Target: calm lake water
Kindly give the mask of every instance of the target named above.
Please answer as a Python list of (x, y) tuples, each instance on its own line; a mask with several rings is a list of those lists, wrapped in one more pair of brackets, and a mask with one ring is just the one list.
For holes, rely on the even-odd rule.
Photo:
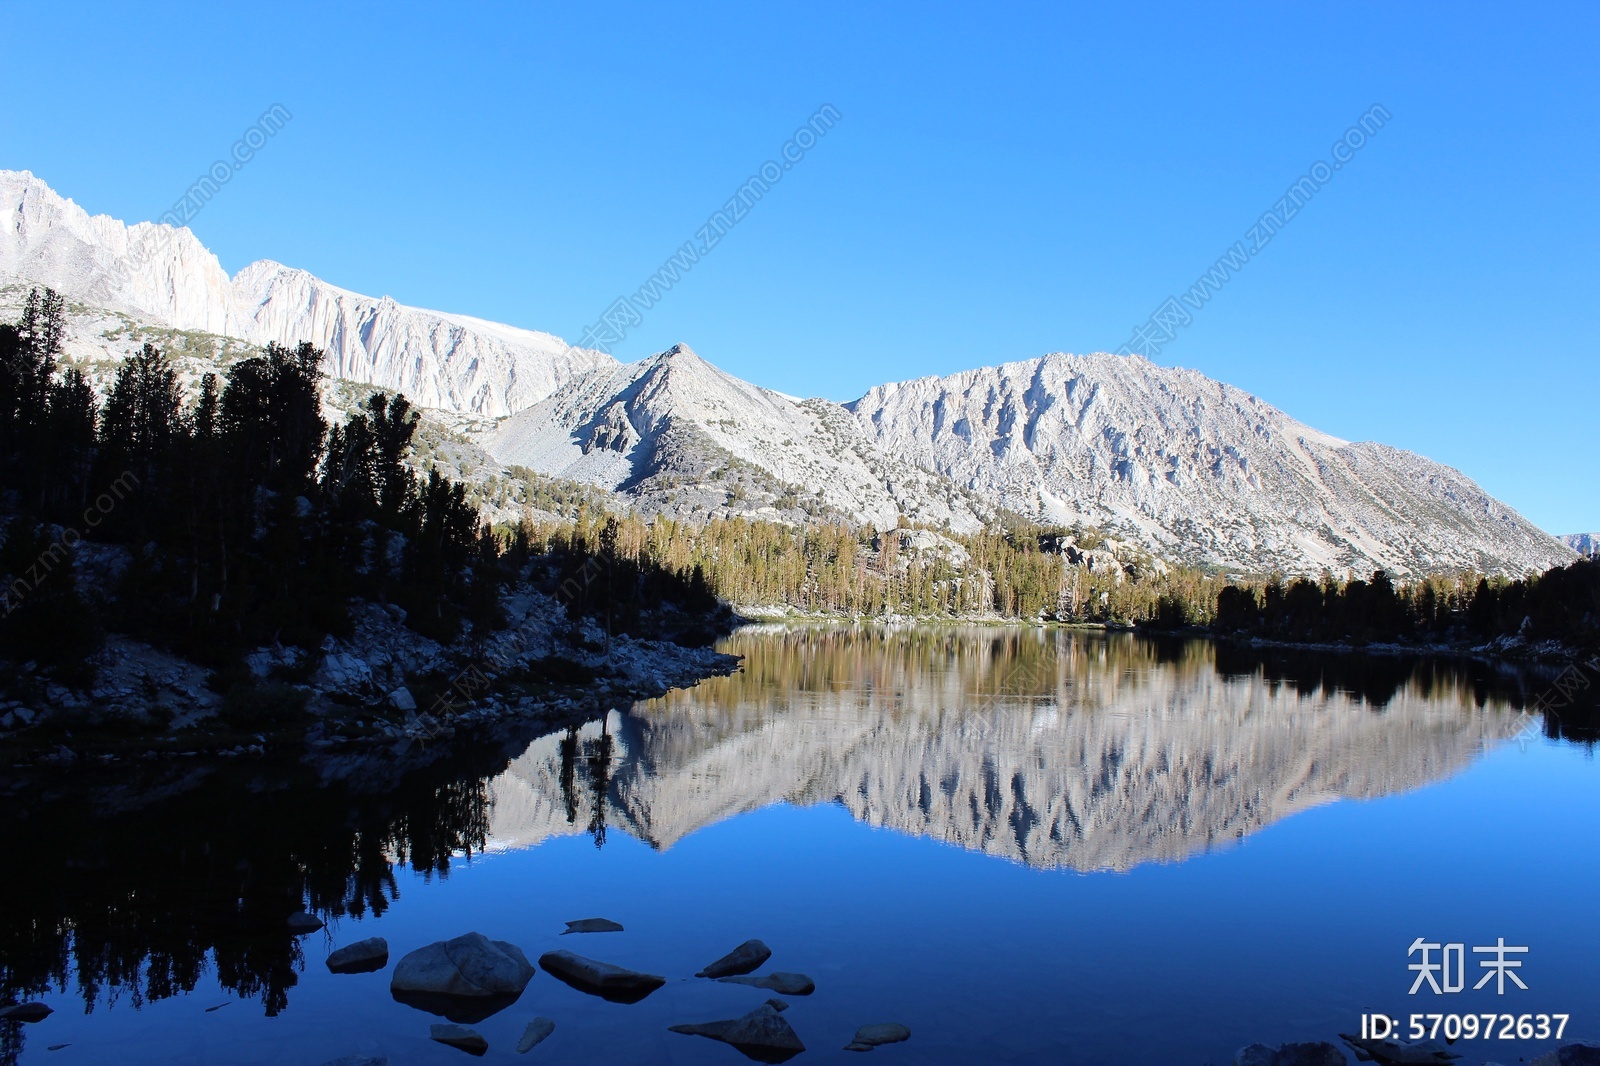
[[(667, 986), (631, 1006), (602, 1001), (539, 973), (517, 1003), (476, 1026), (492, 1044), (485, 1062), (742, 1063), (735, 1048), (666, 1031), (670, 1024), (739, 1016), (771, 993), (691, 978), (696, 970), (751, 936), (773, 947), (769, 969), (805, 972), (818, 986), (785, 1014), (809, 1048), (798, 1061), (859, 1061), (842, 1047), (863, 1023), (904, 1022), (913, 1038), (871, 1054), (906, 1063), (1227, 1063), (1244, 1043), (1326, 1039), (1359, 1029), (1361, 1012), (1567, 1013), (1566, 1039), (1600, 1039), (1600, 777), (1586, 733), (1521, 712), (1553, 677), (1422, 661), (1229, 651), (1209, 644), (1042, 630), (751, 628), (728, 639), (744, 670), (554, 735), (517, 738), (399, 778), (381, 760), (351, 781), (327, 784), (313, 768), (231, 764), (48, 780), (6, 803), (0, 990), (54, 1006), (50, 1019), (0, 1032), (0, 1064), (317, 1064), (349, 1053), (386, 1054), (396, 1066), (467, 1061), (427, 1036), (434, 1017), (392, 999), (388, 972), (332, 976), (323, 963), (331, 948), (384, 935), (392, 956), (472, 930), (520, 945), (530, 958), (557, 947), (670, 977)], [(1467, 945), (1467, 992), (1411, 996), (1407, 948), (1417, 939)], [(1480, 944), (1527, 946), (1520, 974), (1529, 989), (1476, 990)], [(1553, 1042), (1460, 1041), (1464, 1063), (1530, 1057)], [(554, 1018), (556, 1034), (524, 1058), (513, 1045), (532, 1016)], [(329, 922), (325, 931), (293, 939), (282, 922), (304, 902)], [(566, 921), (599, 915), (623, 923), (625, 933), (560, 936)]]

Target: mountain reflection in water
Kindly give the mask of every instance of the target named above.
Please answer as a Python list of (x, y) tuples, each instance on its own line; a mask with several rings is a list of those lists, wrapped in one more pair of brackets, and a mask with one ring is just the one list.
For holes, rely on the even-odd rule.
[[(402, 774), (387, 754), (373, 758), (363, 784), (327, 784), (323, 766), (238, 763), (90, 768), (7, 781), (0, 845), (20, 862), (6, 876), (6, 920), (0, 924), (0, 1003), (72, 988), (87, 1006), (160, 1000), (192, 991), (209, 971), (226, 991), (260, 1000), (269, 1015), (284, 1010), (307, 960), (284, 920), (303, 906), (324, 917), (382, 913), (397, 897), (396, 867), (444, 875), (459, 858), (584, 832), (603, 845), (609, 828), (666, 849), (695, 830), (770, 804), (841, 804), (864, 822), (1042, 868), (1126, 870), (1143, 862), (1176, 862), (1323, 801), (1391, 794), (1444, 778), (1527, 724), (1518, 711), (1549, 678), (1464, 664), (1341, 656), (1264, 654), (1193, 641), (1158, 642), (1132, 636), (989, 628), (755, 628), (734, 635), (726, 649), (745, 656), (743, 671), (574, 729), (537, 737), (526, 732), (458, 751), (437, 764)], [(22, 1037), (13, 1024), (0, 1027), (0, 1063), (15, 1059)]]
[(1297, 811), (1342, 797), (1371, 798), (1422, 786), (1459, 770), (1488, 744), (1511, 737), (1524, 724), (1505, 702), (1486, 707), (1482, 685), (1463, 670), (1399, 661), (1302, 657), (1273, 667), (1204, 642), (1161, 644), (1120, 634), (1105, 638), (1061, 631), (972, 629), (755, 629), (736, 634), (727, 649), (745, 657), (743, 670), (534, 744), (492, 783), (491, 847), (526, 847), (555, 835), (613, 827), (663, 849), (700, 828), (774, 803), (842, 805), (866, 822), (1042, 868), (1125, 870), (1148, 861), (1175, 861), (1262, 828)]

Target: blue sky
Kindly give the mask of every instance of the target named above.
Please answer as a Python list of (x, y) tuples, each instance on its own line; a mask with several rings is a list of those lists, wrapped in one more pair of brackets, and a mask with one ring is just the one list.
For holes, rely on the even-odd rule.
[(33, 171), (90, 210), (133, 221), (157, 217), (274, 102), (295, 116), (190, 224), (230, 271), (261, 257), (287, 262), (355, 290), (577, 337), (617, 296), (633, 291), (825, 102), (843, 117), (647, 316), (615, 353), (632, 360), (682, 340), (728, 371), (789, 393), (849, 400), (875, 384), (1058, 351), (1114, 350), (1165, 299), (1191, 286), (1374, 103), (1393, 116), (1155, 358), (1235, 383), (1329, 433), (1402, 445), (1458, 467), (1552, 532), (1600, 529), (1594, 412), (1600, 387), (1594, 314), (1600, 269), (1595, 180), (1600, 154), (1600, 5), (1226, 5), (789, 5), (526, 5), (382, 9), (282, 3), (256, 12), (162, 5), (7, 4), (0, 166)]

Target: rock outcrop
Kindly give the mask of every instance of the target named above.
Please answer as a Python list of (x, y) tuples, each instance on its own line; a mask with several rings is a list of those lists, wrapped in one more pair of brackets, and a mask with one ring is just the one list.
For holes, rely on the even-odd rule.
[(1385, 568), (1401, 573), (1479, 570), (1521, 574), (1569, 562), (1571, 551), (1454, 469), (1382, 444), (1346, 442), (1298, 422), (1255, 396), (1187, 369), (1160, 367), (1139, 356), (1054, 354), (950, 375), (882, 385), (846, 406), (883, 451), (942, 475), (994, 503), (1047, 522), (1118, 529), (1168, 558), (1260, 572), (1308, 573)]

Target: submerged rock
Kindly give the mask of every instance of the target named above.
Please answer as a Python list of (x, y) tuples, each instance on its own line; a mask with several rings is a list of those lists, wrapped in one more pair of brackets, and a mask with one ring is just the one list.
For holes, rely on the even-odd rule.
[(452, 1024), (435, 1024), (431, 1026), (430, 1039), (443, 1044), (480, 1056), (486, 1053), (489, 1046), (485, 1038), (475, 1030), (462, 1025)]
[(909, 1040), (911, 1033), (908, 1027), (897, 1023), (886, 1023), (863, 1026), (858, 1029), (852, 1042), (845, 1046), (845, 1050), (861, 1052), (870, 1051), (882, 1045)]
[(696, 973), (696, 977), (715, 978), (749, 974), (765, 963), (771, 957), (772, 951), (760, 939), (750, 939)]
[(540, 956), (539, 963), (546, 971), (574, 988), (615, 1002), (630, 1003), (641, 1000), (664, 984), (665, 978), (632, 970), (580, 956), (568, 951), (553, 951)]
[(325, 961), (328, 968), (333, 973), (361, 973), (377, 971), (387, 965), (389, 952), (387, 941), (381, 937), (374, 937), (353, 943), (332, 952)]
[(299, 935), (313, 932), (324, 928), (324, 923), (315, 916), (303, 911), (299, 911), (289, 916), (286, 920), (286, 925), (292, 934)]
[(519, 947), (506, 942), (491, 940), (475, 931), (449, 941), (436, 942), (405, 955), (396, 966), (391, 980), (391, 992), (396, 1000), (457, 1022), (469, 1023), (483, 1020), (517, 1000), (536, 971)]
[(810, 996), (815, 990), (815, 985), (812, 979), (802, 974), (783, 972), (775, 972), (758, 977), (742, 976), (723, 977), (718, 980), (722, 983), (740, 984), (770, 990), (783, 995)]
[(575, 921), (567, 921), (567, 927), (563, 934), (578, 933), (620, 932), (625, 928), (620, 924), (605, 918), (588, 918)]
[(0, 1009), (0, 1020), (23, 1022), (31, 1023), (40, 1021), (52, 1014), (54, 1010), (45, 1004), (37, 1002), (25, 1002)]
[(1274, 1048), (1263, 1044), (1253, 1044), (1241, 1049), (1236, 1053), (1235, 1066), (1348, 1066), (1345, 1056), (1335, 1045), (1325, 1042), (1289, 1043)]
[(1600, 1045), (1589, 1043), (1572, 1043), (1561, 1046), (1531, 1061), (1528, 1066), (1600, 1066)]
[(1411, 1042), (1388, 1039), (1383, 1040), (1357, 1037), (1347, 1034), (1340, 1034), (1341, 1038), (1355, 1053), (1358, 1060), (1379, 1062), (1383, 1066), (1426, 1066), (1430, 1064), (1446, 1064), (1462, 1057), (1436, 1041), (1430, 1040)]
[(542, 1017), (538, 1017), (532, 1020), (525, 1029), (516, 1046), (517, 1053), (526, 1053), (553, 1033), (556, 1027), (555, 1023), (550, 1019)]
[(384, 1056), (349, 1055), (325, 1062), (320, 1066), (390, 1066), (390, 1060)]
[(760, 1062), (781, 1063), (803, 1051), (805, 1047), (795, 1031), (772, 1005), (764, 1004), (740, 1018), (706, 1023), (674, 1025), (669, 1027), (670, 1032), (703, 1036), (730, 1044), (750, 1058)]

